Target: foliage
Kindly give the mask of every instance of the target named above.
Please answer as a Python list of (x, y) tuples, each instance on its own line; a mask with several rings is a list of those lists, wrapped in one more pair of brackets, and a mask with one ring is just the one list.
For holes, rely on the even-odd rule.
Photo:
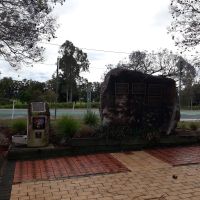
[(80, 78), (80, 72), (87, 71), (88, 71), (89, 66), (89, 62), (87, 56), (87, 54), (77, 47), (75, 47), (73, 43), (69, 41), (64, 41), (66, 42), (62, 44), (60, 49), (59, 52), (61, 54), (61, 58), (59, 61), (59, 68), (63, 72), (59, 74), (60, 91), (61, 93), (65, 92), (66, 96), (66, 101), (68, 101), (72, 102), (72, 94), (73, 89), (77, 87), (77, 82)]
[(199, 124), (192, 122), (189, 124), (190, 129), (194, 131), (196, 131), (198, 129), (199, 125)]
[(68, 116), (65, 116), (57, 120), (56, 125), (57, 131), (58, 129), (58, 134), (59, 134), (65, 137), (65, 138), (69, 138), (73, 137), (74, 134), (78, 131), (79, 127), (79, 122), (73, 118)]
[(27, 127), (27, 123), (26, 120), (22, 119), (17, 119), (16, 121), (15, 119), (11, 125), (12, 132), (15, 134), (25, 134), (26, 132)]
[[(67, 102), (69, 103), (64, 102), (60, 102), (56, 104), (56, 107), (59, 108), (65, 108), (72, 109), (73, 107), (73, 103)], [(0, 100), (0, 109), (11, 109), (13, 105), (12, 106), (12, 102), (10, 102), (10, 103), (6, 101), (7, 102), (1, 102)], [(17, 101), (15, 104), (15, 108), (18, 109), (27, 109), (28, 105), (27, 103), (22, 103)], [(76, 104), (74, 106), (75, 109), (79, 109), (81, 108), (86, 109), (87, 107), (87, 103), (85, 102), (76, 102)], [(92, 108), (99, 108), (99, 102), (92, 102), (91, 105)], [(55, 103), (53, 103), (49, 102), (49, 107), (51, 108), (55, 108)]]
[[(56, 81), (55, 77), (52, 79), (46, 82), (42, 82), (24, 79), (20, 81), (16, 80), (14, 80), (10, 77), (8, 78), (4, 77), (6, 78), (0, 79), (0, 104), (2, 105), (9, 104), (9, 100), (13, 100), (12, 99), (21, 101), (23, 103), (27, 103), (31, 101), (46, 101), (51, 103), (55, 102), (56, 98)], [(96, 82), (92, 82), (90, 83), (85, 79), (79, 79), (74, 87), (72, 99), (74, 102), (81, 101), (87, 101), (87, 89), (88, 85), (90, 86), (91, 90), (91, 101), (94, 102), (99, 101), (100, 97), (100, 83)], [(60, 86), (58, 93), (58, 101), (66, 102), (66, 97), (65, 84), (60, 76), (59, 84)]]
[(57, 26), (55, 23), (55, 18), (51, 15), (53, 3), (59, 2), (63, 4), (64, 0), (2, 0), (0, 3), (0, 24), (1, 28), (0, 37), (0, 55), (4, 57), (8, 61), (12, 67), (21, 67), (21, 63), (29, 64), (33, 61), (42, 61), (42, 54), (45, 48), (37, 44), (44, 39), (49, 40), (55, 37), (55, 31)]
[(88, 112), (84, 115), (83, 120), (85, 124), (92, 126), (96, 126), (98, 124), (99, 120), (99, 118), (95, 112), (90, 112), (92, 111)]
[(195, 131), (200, 127), (200, 122), (198, 121), (191, 121), (193, 122), (187, 121), (180, 121), (178, 124), (177, 128), (185, 129), (189, 129)]
[(186, 86), (183, 90), (182, 88), (181, 95), (181, 108), (190, 109), (198, 110), (199, 109), (200, 101), (200, 82), (195, 82), (191, 87), (190, 85)]
[(74, 138), (86, 138), (93, 137), (95, 134), (95, 128), (94, 130), (91, 126), (85, 125), (81, 125), (80, 129), (75, 133)]
[(134, 51), (130, 54), (129, 58), (130, 60), (127, 66), (127, 68), (144, 72), (144, 73), (161, 75), (166, 77), (170, 77), (176, 80), (177, 80), (181, 72), (182, 79), (183, 85), (190, 84), (189, 81), (194, 81), (194, 77), (196, 76), (196, 71), (193, 65), (192, 65), (186, 60), (182, 57), (172, 53), (173, 52), (166, 50), (168, 49), (164, 49), (157, 52), (144, 52)]
[(171, 0), (170, 9), (171, 15), (172, 13), (173, 20), (171, 24), (170, 31), (172, 34), (172, 39), (176, 40), (175, 41), (175, 44), (179, 46), (184, 48), (197, 46), (200, 42), (200, 28), (199, 30), (200, 24), (200, 2), (196, 0)]
[(179, 123), (178, 121), (177, 128), (183, 129), (186, 129), (187, 128), (187, 124), (185, 122), (181, 121)]
[(192, 85), (197, 74), (194, 66), (181, 56), (177, 55), (166, 49), (164, 49), (157, 52), (153, 51), (152, 52), (142, 51), (133, 51), (129, 56), (129, 60), (127, 63), (119, 62), (116, 66), (108, 65), (108, 69), (111, 69), (116, 67), (123, 68), (140, 71), (144, 73), (156, 75), (161, 75), (165, 77), (169, 77), (175, 79), (176, 81), (180, 78), (179, 77), (181, 73), (182, 85), (186, 86), (187, 85)]

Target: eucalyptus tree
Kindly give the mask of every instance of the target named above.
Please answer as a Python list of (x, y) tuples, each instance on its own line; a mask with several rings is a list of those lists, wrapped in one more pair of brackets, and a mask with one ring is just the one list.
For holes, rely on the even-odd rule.
[(73, 92), (73, 88), (76, 88), (77, 84), (77, 81), (81, 78), (80, 73), (84, 71), (88, 71), (89, 69), (89, 61), (87, 57), (87, 54), (77, 47), (75, 47), (73, 43), (67, 40), (66, 42), (61, 45), (59, 52), (61, 56), (59, 63), (60, 70), (62, 71), (61, 75), (61, 81), (64, 81), (65, 84), (62, 85), (63, 89), (66, 93), (66, 101), (72, 101)]

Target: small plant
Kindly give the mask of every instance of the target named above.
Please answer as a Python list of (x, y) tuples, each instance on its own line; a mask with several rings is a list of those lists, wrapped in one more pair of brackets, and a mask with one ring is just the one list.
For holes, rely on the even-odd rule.
[(98, 125), (99, 119), (99, 118), (96, 113), (92, 112), (88, 112), (84, 115), (83, 119), (84, 123), (90, 126), (96, 127), (94, 126)]
[(187, 126), (186, 122), (178, 122), (178, 123), (177, 127), (181, 129), (186, 129), (187, 127)]
[(74, 136), (74, 138), (85, 138), (94, 137), (95, 133), (95, 129), (87, 125), (81, 125), (80, 129), (78, 130)]
[(194, 122), (191, 122), (189, 125), (190, 129), (194, 131), (196, 131), (198, 128), (198, 124)]
[(68, 116), (65, 116), (59, 119), (58, 120), (56, 124), (57, 130), (58, 130), (58, 134), (59, 134), (65, 137), (65, 138), (69, 138), (73, 137), (74, 134), (78, 131), (79, 127), (79, 122), (73, 118)]
[(26, 120), (22, 119), (18, 119), (14, 121), (13, 122), (11, 125), (12, 133), (17, 134), (25, 134), (26, 132), (27, 127), (27, 123)]

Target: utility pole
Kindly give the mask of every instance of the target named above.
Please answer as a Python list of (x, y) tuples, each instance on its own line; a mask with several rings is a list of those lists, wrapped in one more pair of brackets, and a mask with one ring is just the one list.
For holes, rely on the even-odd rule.
[(90, 112), (91, 110), (91, 87), (89, 83), (87, 86), (87, 112)]
[(181, 109), (181, 89), (182, 75), (182, 62), (180, 59), (178, 63), (179, 75), (179, 106)]
[(57, 64), (56, 77), (56, 95), (55, 108), (55, 120), (57, 117), (57, 108), (58, 94), (58, 74), (59, 66), (60, 58), (57, 58)]

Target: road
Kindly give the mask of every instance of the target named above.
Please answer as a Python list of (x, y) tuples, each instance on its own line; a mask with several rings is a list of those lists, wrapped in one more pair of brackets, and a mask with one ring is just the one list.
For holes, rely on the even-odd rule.
[[(75, 117), (80, 117), (84, 115), (87, 111), (86, 109), (57, 109), (57, 115), (58, 117), (66, 115), (69, 115)], [(0, 109), (0, 119), (11, 119), (12, 117), (12, 109)], [(14, 114), (14, 118), (22, 118), (27, 117), (27, 109), (15, 109)], [(55, 115), (55, 111), (54, 109), (50, 109), (50, 113), (52, 117), (52, 119)], [(99, 114), (99, 110), (97, 109), (92, 109), (92, 111), (98, 114)]]
[[(84, 115), (87, 111), (86, 109), (57, 109), (57, 116), (59, 117), (65, 115), (69, 115), (75, 117), (80, 117)], [(181, 113), (181, 121), (196, 120), (200, 120), (200, 110), (198, 111), (190, 111), (182, 110)], [(12, 117), (12, 109), (0, 109), (0, 119), (11, 119)], [(27, 109), (15, 109), (14, 116), (14, 118), (22, 118), (27, 117)], [(50, 109), (50, 111), (52, 118), (54, 117), (54, 113), (55, 113), (54, 109)], [(97, 109), (92, 109), (92, 111), (98, 114), (99, 114), (99, 110)]]

